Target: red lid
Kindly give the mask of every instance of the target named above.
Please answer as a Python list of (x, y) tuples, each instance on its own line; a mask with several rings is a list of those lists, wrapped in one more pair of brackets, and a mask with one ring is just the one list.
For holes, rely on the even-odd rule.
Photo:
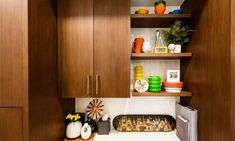
[(183, 86), (183, 82), (163, 82), (163, 84), (161, 84), (165, 87), (174, 88), (182, 88)]

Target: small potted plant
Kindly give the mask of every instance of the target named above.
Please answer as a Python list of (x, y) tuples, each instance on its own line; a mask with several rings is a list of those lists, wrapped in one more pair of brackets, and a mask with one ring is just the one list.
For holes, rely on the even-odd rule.
[(66, 120), (69, 120), (69, 124), (67, 125), (66, 132), (66, 137), (70, 139), (74, 139), (80, 136), (82, 127), (82, 123), (78, 120), (81, 118), (79, 114), (71, 115), (73, 114), (69, 114), (66, 116)]
[(175, 24), (172, 24), (170, 29), (169, 31), (165, 31), (164, 29), (163, 34), (165, 38), (165, 39), (168, 43), (168, 48), (170, 51), (170, 53), (181, 53), (181, 49), (184, 44), (189, 42), (189, 38), (190, 32), (188, 25), (185, 25), (184, 22), (178, 20), (173, 23)]

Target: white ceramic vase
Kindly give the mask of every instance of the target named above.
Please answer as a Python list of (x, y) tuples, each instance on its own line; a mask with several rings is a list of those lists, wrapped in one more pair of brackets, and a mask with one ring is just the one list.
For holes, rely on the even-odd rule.
[(174, 53), (181, 53), (181, 50), (182, 46), (178, 44), (179, 45), (175, 45)]
[(82, 128), (81, 133), (81, 135), (82, 139), (87, 140), (85, 139), (89, 139), (91, 135), (91, 131), (92, 133), (90, 125), (87, 123), (86, 122)]
[(82, 127), (82, 123), (79, 121), (75, 121), (77, 122), (72, 122), (67, 125), (66, 132), (66, 137), (70, 139), (72, 139), (76, 138), (80, 136)]

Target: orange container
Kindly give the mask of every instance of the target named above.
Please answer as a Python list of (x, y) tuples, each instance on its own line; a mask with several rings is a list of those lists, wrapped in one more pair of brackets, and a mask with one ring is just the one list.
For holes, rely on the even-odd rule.
[(142, 51), (142, 47), (144, 42), (144, 38), (136, 38), (132, 45), (133, 52), (137, 53), (141, 53)]

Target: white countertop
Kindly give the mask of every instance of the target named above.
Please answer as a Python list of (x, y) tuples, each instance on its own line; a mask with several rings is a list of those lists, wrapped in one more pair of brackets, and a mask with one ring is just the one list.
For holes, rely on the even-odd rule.
[(176, 135), (176, 133), (175, 131), (171, 132), (143, 132), (139, 133), (135, 132), (118, 132), (114, 130), (112, 130), (109, 135), (96, 135), (94, 141), (159, 141), (180, 141)]

